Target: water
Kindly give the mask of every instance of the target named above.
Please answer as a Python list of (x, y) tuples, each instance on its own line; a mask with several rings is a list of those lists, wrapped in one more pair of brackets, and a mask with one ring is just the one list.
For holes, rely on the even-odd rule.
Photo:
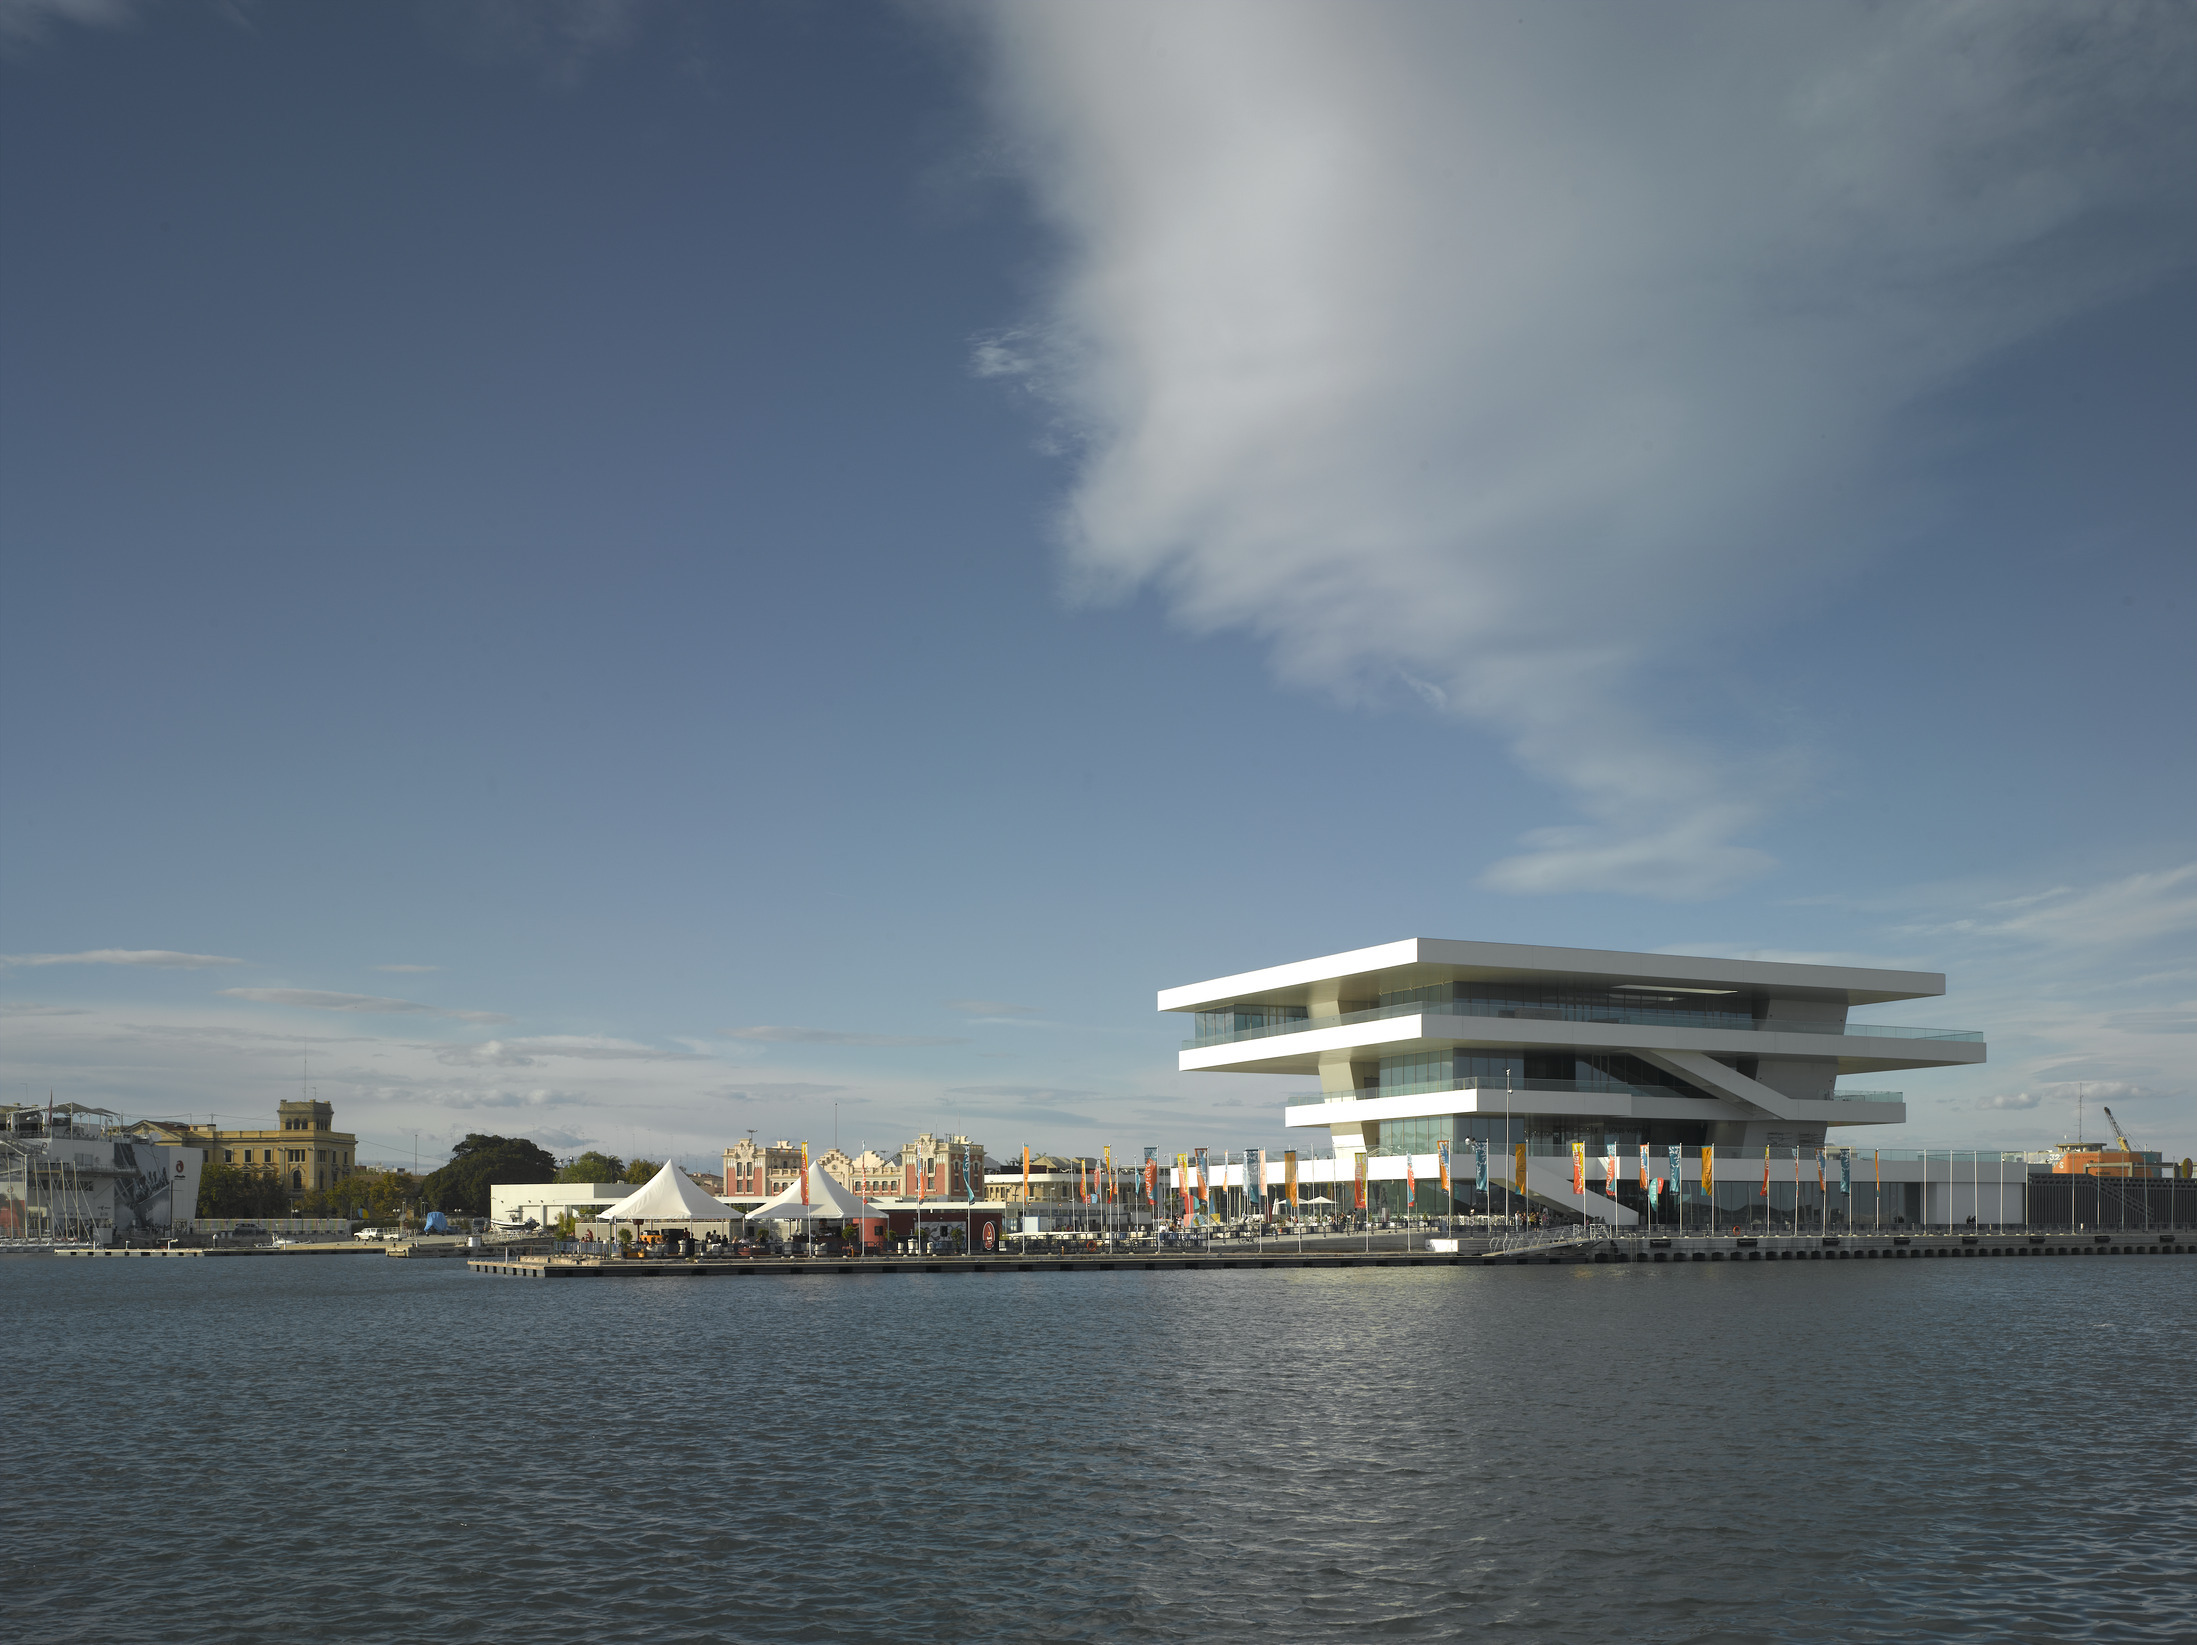
[(2197, 1448), (2191, 1430), (2197, 1260), (1150, 1273), (515, 1282), (440, 1263), (344, 1257), (166, 1261), (0, 1259), (0, 1369), (12, 1398), (0, 1556), (7, 1637), (48, 1641), (818, 1641), (1324, 1638), (1680, 1641), (2197, 1639)]

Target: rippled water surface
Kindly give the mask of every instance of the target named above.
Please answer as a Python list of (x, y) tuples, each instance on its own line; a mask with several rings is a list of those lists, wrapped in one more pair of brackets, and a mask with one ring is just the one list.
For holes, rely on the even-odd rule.
[(315, 1641), (1045, 1640), (1226, 1637), (1681, 1641), (2197, 1638), (2197, 1258), (2101, 1258), (2070, 1262), (962, 1275), (516, 1282), (441, 1263), (353, 1257), (237, 1260), (0, 1260), (0, 1362), (13, 1403), (0, 1517), (7, 1634), (20, 1640)]

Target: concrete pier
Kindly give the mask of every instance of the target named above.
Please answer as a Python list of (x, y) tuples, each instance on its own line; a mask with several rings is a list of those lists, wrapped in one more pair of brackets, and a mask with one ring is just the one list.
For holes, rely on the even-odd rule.
[(1777, 1237), (1558, 1240), (1524, 1247), (1489, 1247), (1467, 1239), (1459, 1252), (1390, 1249), (1369, 1252), (1335, 1249), (1296, 1251), (1285, 1241), (1184, 1252), (1133, 1251), (1029, 1254), (999, 1253), (963, 1257), (642, 1259), (569, 1257), (475, 1258), (467, 1265), (476, 1273), (527, 1279), (1052, 1272), (1290, 1268), (1360, 1268), (1561, 1265), (1620, 1263), (2066, 1258), (2084, 1256), (2171, 1256), (2197, 1253), (2197, 1234), (2167, 1233), (2009, 1235)]

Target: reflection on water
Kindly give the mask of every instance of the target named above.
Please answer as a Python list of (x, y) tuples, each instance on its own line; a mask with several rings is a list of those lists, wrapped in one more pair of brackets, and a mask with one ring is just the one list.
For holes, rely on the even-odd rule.
[(1553, 1640), (2189, 1639), (2197, 1635), (2197, 1474), (2189, 1416), (2197, 1258), (2060, 1264), (939, 1275), (522, 1283), (435, 1265), (351, 1257), (209, 1261), (0, 1260), (0, 1369), (14, 1398), (0, 1555), (11, 1637), (46, 1640), (940, 1640), (1363, 1636)]

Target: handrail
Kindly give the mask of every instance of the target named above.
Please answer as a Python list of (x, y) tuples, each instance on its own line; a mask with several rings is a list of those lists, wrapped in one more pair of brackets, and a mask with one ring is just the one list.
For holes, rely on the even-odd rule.
[(1182, 1049), (1189, 1050), (1411, 1015), (1443, 1015), (1527, 1021), (1554, 1021), (1693, 1028), (1711, 1031), (1806, 1033), (1849, 1037), (1908, 1039), (1976, 1043), (1984, 1040), (1981, 1031), (1772, 1018), (1738, 1020), (1719, 1013), (1694, 1013), (1652, 1008), (1522, 1006), (1490, 1001), (1453, 1000), (1403, 1003), (1332, 1015), (1272, 1022), (1218, 1034), (1197, 1035), (1182, 1041)]

